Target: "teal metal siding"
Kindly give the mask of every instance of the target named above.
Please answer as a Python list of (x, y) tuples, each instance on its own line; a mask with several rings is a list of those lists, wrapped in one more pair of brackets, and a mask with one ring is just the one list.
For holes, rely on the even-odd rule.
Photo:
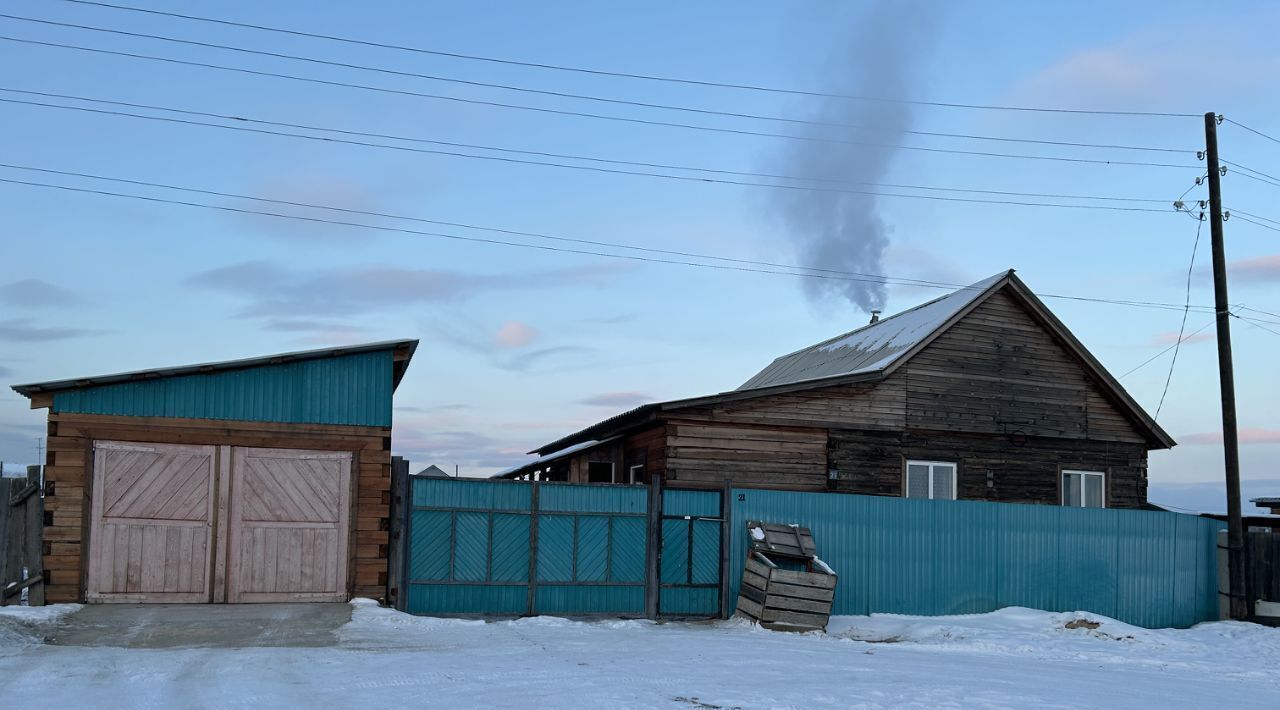
[(717, 616), (720, 612), (720, 596), (722, 533), (721, 509), (722, 491), (667, 489), (662, 491), (661, 549), (658, 609), (660, 614), (672, 616)]
[(1217, 617), (1216, 535), (1224, 524), (1208, 519), (1165, 512), (1087, 509), (965, 501), (935, 501), (851, 495), (737, 489), (733, 497), (730, 583), (735, 600), (746, 553), (746, 520), (803, 525), (812, 529), (820, 556), (839, 574), (833, 614), (895, 613), (929, 615), (980, 613), (1011, 605), (1062, 611), (1087, 610), (1145, 627), (1185, 627)]
[[(407, 571), (407, 612), (422, 614), (611, 614), (641, 616), (645, 611), (647, 491), (644, 487), (541, 483), (536, 485), (525, 482), (414, 478), (411, 483), (412, 506), (408, 527)], [(530, 556), (535, 548), (533, 594), (529, 593)]]
[(384, 350), (211, 373), (185, 375), (125, 383), (101, 385), (54, 393), (51, 412), (133, 416), (391, 427), (392, 420), (392, 400), (394, 373), (393, 350)]

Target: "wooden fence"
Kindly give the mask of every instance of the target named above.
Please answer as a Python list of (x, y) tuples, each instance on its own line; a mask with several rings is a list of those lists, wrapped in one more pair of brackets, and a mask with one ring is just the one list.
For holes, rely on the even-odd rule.
[(41, 494), (40, 466), (29, 466), (27, 478), (0, 478), (0, 605), (18, 604), (21, 600), (23, 590), (28, 590), (28, 603), (34, 606), (44, 604), (42, 565), (43, 498)]

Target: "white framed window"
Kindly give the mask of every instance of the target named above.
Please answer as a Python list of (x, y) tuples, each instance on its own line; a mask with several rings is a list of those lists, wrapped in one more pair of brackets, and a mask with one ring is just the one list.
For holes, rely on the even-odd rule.
[(644, 473), (644, 464), (637, 464), (629, 467), (629, 478), (628, 482), (631, 484), (643, 483)]
[(956, 500), (956, 489), (957, 465), (952, 462), (920, 461), (908, 461), (906, 467), (906, 477), (904, 497), (911, 498), (946, 499)]
[(1063, 470), (1062, 475), (1062, 502), (1063, 506), (1080, 507), (1105, 508), (1105, 473), (1097, 471)]

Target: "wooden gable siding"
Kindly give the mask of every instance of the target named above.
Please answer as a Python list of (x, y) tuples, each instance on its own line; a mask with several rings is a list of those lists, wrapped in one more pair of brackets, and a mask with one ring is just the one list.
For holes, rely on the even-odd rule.
[(1087, 374), (1079, 362), (1012, 297), (1000, 291), (985, 301), (911, 359), (892, 379), (906, 381), (906, 429), (1003, 434), (1018, 432), (1030, 436), (1102, 440), (1142, 443), (1145, 439), (1103, 395), (1100, 386)]
[(83, 553), (91, 504), (92, 442), (98, 440), (348, 451), (353, 453), (356, 501), (349, 554), (349, 586), (354, 596), (377, 598), (385, 596), (388, 543), (390, 487), (390, 428), (276, 423), (50, 413), (49, 418), (43, 560), (46, 572), (46, 598), (49, 603), (83, 601), (87, 566)]
[(667, 463), (667, 427), (664, 423), (627, 436), (624, 445), (624, 471), (629, 471), (632, 466), (639, 465), (644, 467), (644, 477), (640, 482), (647, 483), (654, 474), (660, 475), (665, 472)]
[(725, 479), (731, 479), (736, 486), (820, 490), (825, 489), (827, 465), (827, 429), (726, 424), (683, 419), (668, 420), (666, 462), (668, 480), (683, 486), (721, 487)]

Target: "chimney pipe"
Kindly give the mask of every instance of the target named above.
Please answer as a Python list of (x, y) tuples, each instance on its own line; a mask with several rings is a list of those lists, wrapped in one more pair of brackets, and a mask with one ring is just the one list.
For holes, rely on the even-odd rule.
[(880, 320), (880, 316), (881, 310), (872, 310), (871, 313), (870, 324), (875, 324)]

